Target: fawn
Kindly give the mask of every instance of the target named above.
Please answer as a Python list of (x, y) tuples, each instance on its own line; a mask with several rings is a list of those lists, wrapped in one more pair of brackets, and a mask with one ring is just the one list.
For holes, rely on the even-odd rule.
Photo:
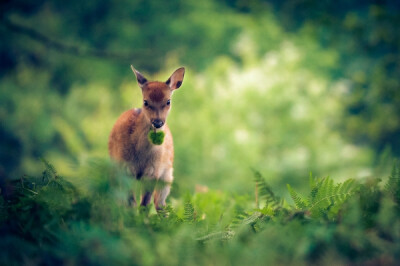
[[(133, 176), (140, 180), (143, 176), (142, 185), (141, 206), (147, 206), (150, 202), (154, 191), (154, 205), (158, 211), (165, 206), (165, 201), (169, 193), (173, 179), (173, 162), (174, 152), (172, 135), (166, 123), (166, 119), (171, 107), (171, 96), (174, 90), (178, 89), (182, 84), (185, 71), (183, 67), (177, 69), (166, 82), (148, 81), (141, 73), (131, 66), (143, 95), (143, 104), (142, 108), (135, 108), (124, 112), (120, 116), (113, 127), (110, 135), (108, 145), (110, 157), (114, 160), (127, 166)], [(150, 131), (159, 132), (165, 134), (164, 140), (159, 143), (154, 144), (148, 136)], [(136, 205), (135, 196), (133, 194), (130, 198), (131, 204)]]

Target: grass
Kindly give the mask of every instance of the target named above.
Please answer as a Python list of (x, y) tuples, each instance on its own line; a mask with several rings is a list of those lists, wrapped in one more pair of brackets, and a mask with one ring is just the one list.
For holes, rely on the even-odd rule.
[(0, 265), (51, 265), (58, 264), (113, 265), (244, 265), (288, 264), (303, 265), (316, 264), (320, 265), (343, 264), (397, 264), (400, 260), (400, 175), (399, 166), (395, 165), (391, 174), (385, 181), (377, 178), (361, 182), (352, 179), (336, 184), (332, 178), (317, 178), (310, 176), (309, 194), (302, 195), (288, 184), (291, 200), (286, 200), (275, 194), (260, 173), (255, 170), (253, 183), (257, 190), (257, 208), (253, 195), (235, 195), (219, 191), (206, 191), (192, 194), (188, 193), (169, 198), (169, 205), (159, 213), (155, 213), (153, 205), (148, 208), (135, 208), (128, 205), (127, 197), (131, 189), (139, 189), (131, 179), (109, 162), (100, 162), (92, 166), (81, 178), (84, 182), (70, 182), (59, 174), (49, 162), (43, 160), (44, 170), (40, 177), (25, 177), (2, 186), (0, 201)]

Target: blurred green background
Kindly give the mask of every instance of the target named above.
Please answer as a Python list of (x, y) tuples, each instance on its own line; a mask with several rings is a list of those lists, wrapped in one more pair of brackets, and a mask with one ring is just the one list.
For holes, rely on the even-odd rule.
[(24, 174), (34, 174), (42, 171), (40, 157), (46, 158), (64, 175), (73, 177), (80, 166), (92, 158), (108, 158), (107, 138), (114, 123), (122, 111), (141, 105), (141, 94), (129, 65), (133, 65), (151, 80), (166, 80), (177, 67), (186, 66), (186, 73), (182, 88), (175, 92), (168, 122), (175, 139), (175, 195), (181, 191), (193, 191), (197, 184), (224, 191), (247, 193), (253, 190), (252, 168), (261, 172), (274, 188), (285, 190), (284, 184), (289, 183), (294, 187), (302, 187), (310, 171), (317, 176), (330, 176), (336, 179), (369, 177), (386, 170), (385, 164), (391, 157), (400, 155), (400, 1), (314, 1), (304, 0), (274, 1), (212, 0), (122, 1), (64, 1), (1, 1), (0, 22), (0, 178), (18, 178)]

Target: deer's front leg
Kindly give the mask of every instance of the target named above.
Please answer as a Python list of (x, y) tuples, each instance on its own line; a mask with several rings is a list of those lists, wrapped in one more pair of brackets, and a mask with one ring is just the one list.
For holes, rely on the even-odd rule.
[(156, 188), (155, 192), (154, 193), (154, 202), (156, 210), (159, 210), (166, 206), (166, 199), (170, 192), (171, 187), (171, 183), (164, 183), (163, 187), (161, 188)]
[(141, 194), (141, 206), (146, 206), (150, 203), (151, 199), (156, 183), (156, 179), (155, 178), (151, 178), (147, 177), (145, 179), (144, 177), (142, 181)]
[(172, 173), (172, 169), (167, 169), (169, 170), (166, 170), (162, 177), (159, 179), (155, 188), (154, 195), (154, 202), (156, 210), (159, 210), (166, 206), (166, 199), (170, 192), (171, 186), (173, 179)]

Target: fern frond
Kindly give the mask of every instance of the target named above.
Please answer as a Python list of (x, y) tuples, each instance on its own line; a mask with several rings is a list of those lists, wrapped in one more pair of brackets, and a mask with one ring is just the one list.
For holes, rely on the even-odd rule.
[(264, 208), (256, 210), (257, 211), (264, 215), (265, 216), (274, 217), (276, 215), (277, 211), (274, 209), (268, 206), (265, 206)]
[(347, 180), (343, 183), (340, 183), (335, 186), (331, 178), (327, 177), (327, 178), (322, 179), (318, 186), (318, 190), (312, 202), (310, 202), (309, 210), (314, 217), (319, 217), (328, 210), (331, 206), (335, 205), (337, 207), (342, 204), (354, 193), (355, 189), (355, 182), (352, 178)]
[(167, 218), (168, 216), (168, 219), (171, 215), (175, 215), (175, 213), (173, 209), (170, 205), (167, 205), (162, 208), (158, 210), (157, 211), (157, 215), (158, 213), (159, 217), (163, 218)]
[(203, 236), (196, 238), (195, 239), (195, 240), (204, 242), (216, 239), (224, 239), (226, 234), (226, 232), (224, 231), (218, 231), (216, 232), (212, 232), (204, 236)]
[(253, 213), (249, 216), (242, 220), (242, 224), (244, 225), (248, 225), (253, 223), (257, 221), (262, 215), (263, 217), (262, 213), (256, 211), (256, 212)]
[(304, 199), (301, 198), (289, 184), (287, 184), (287, 188), (289, 192), (291, 197), (294, 202), (297, 209), (305, 209), (307, 205), (307, 204)]
[(324, 179), (313, 177), (312, 173), (310, 171), (309, 180), (309, 184), (311, 192), (308, 198), (308, 201), (310, 204), (315, 201), (316, 196), (317, 197), (319, 189), (320, 189), (323, 184), (324, 180)]
[(201, 241), (206, 241), (219, 239), (220, 240), (228, 240), (234, 237), (238, 228), (249, 225), (253, 227), (254, 231), (255, 230), (254, 225), (262, 219), (265, 215), (262, 213), (258, 211), (253, 211), (255, 212), (237, 214), (233, 219), (231, 223), (226, 227), (226, 230), (222, 231), (217, 231), (209, 233), (206, 235), (196, 238), (196, 240)]
[(196, 218), (195, 211), (190, 197), (189, 195), (185, 197), (184, 206), (184, 214), (183, 218), (184, 222), (191, 223), (195, 222)]
[(247, 213), (240, 213), (242, 214), (237, 214), (233, 219), (231, 223), (229, 225), (230, 228), (235, 228), (241, 225), (243, 221), (243, 220), (247, 219), (250, 215)]
[(49, 175), (50, 175), (56, 178), (57, 176), (57, 172), (55, 168), (52, 164), (42, 157), (42, 158), (39, 159), (42, 161), (46, 168), (45, 171), (47, 171)]
[(260, 172), (253, 170), (254, 172), (254, 179), (259, 191), (259, 197), (265, 199), (265, 202), (267, 206), (272, 206), (270, 207), (278, 208), (283, 206), (283, 200), (279, 198), (279, 197), (275, 195), (270, 187), (266, 182), (262, 176)]
[(385, 191), (392, 197), (397, 204), (400, 204), (400, 166), (398, 167), (395, 162), (395, 164), (393, 166), (391, 173), (387, 182), (384, 187)]

